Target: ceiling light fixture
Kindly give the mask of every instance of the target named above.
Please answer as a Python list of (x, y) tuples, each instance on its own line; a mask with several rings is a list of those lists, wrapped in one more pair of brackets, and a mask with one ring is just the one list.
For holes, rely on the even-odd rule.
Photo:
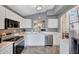
[(37, 5), (36, 8), (37, 11), (43, 10), (41, 9), (43, 8), (42, 5)]

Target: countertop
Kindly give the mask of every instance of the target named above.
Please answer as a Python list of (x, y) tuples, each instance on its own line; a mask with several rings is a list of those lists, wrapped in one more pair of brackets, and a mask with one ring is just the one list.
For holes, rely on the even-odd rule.
[(73, 38), (79, 41), (79, 36), (77, 35), (73, 37), (70, 38)]
[(13, 44), (13, 42), (3, 42), (1, 43), (0, 44), (0, 52), (2, 50), (11, 44)]
[(79, 36), (75, 36), (73, 37), (79, 39)]

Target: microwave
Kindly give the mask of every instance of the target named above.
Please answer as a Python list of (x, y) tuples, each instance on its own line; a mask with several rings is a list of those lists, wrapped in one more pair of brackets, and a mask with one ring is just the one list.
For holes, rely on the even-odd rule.
[(16, 21), (6, 18), (5, 19), (5, 29), (12, 28), (19, 28), (20, 26), (20, 22)]
[(41, 31), (46, 31), (46, 29), (41, 29)]

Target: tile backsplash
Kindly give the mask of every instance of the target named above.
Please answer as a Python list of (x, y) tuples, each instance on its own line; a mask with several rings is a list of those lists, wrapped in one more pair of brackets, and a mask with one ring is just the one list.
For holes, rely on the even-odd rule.
[(5, 36), (7, 34), (14, 33), (18, 33), (26, 31), (23, 29), (10, 29), (6, 30), (2, 29), (4, 30), (0, 30), (0, 35), (3, 35), (5, 32)]

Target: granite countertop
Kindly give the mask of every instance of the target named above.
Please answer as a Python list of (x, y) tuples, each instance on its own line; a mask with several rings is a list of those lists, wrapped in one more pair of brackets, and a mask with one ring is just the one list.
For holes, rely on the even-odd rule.
[[(2, 41), (2, 43), (0, 43), (0, 51), (1, 51), (5, 48), (11, 44), (15, 43), (13, 42), (15, 41)], [(20, 37), (21, 38), (25, 36), (14, 36), (14, 38), (19, 38)]]
[(71, 38), (77, 41), (77, 44), (79, 44), (79, 37), (77, 36), (75, 37), (73, 37)]
[(73, 37), (79, 39), (79, 36), (75, 36), (77, 37)]
[(79, 39), (79, 34), (77, 33), (73, 34), (75, 33), (73, 33), (69, 35), (73, 38)]
[(15, 43), (13, 42), (6, 42), (2, 41), (4, 42), (0, 43), (0, 51), (1, 51), (5, 48), (11, 44)]
[(77, 39), (78, 41), (79, 37), (79, 36), (73, 36), (75, 37), (71, 37)]

